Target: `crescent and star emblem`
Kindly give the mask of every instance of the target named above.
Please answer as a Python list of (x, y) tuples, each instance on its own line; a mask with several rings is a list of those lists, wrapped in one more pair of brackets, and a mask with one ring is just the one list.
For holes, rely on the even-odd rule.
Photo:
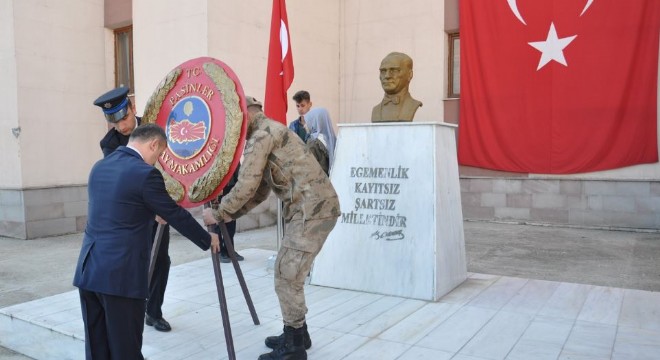
[[(528, 44), (541, 52), (541, 58), (538, 65), (537, 70), (538, 71), (551, 61), (555, 61), (567, 67), (568, 65), (563, 54), (563, 49), (569, 45), (578, 35), (575, 35), (562, 38), (558, 37), (554, 22), (551, 22), (549, 30), (545, 41), (528, 42)], [(517, 0), (506, 0), (514, 15), (522, 24), (527, 25), (518, 8)], [(591, 6), (595, 0), (587, 0), (586, 4), (579, 16), (581, 17)]]

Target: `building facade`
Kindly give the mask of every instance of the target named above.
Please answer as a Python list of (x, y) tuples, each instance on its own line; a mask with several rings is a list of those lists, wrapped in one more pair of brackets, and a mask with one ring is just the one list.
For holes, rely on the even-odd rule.
[[(132, 86), (139, 115), (159, 82), (172, 68), (194, 57), (211, 56), (228, 64), (237, 74), (246, 93), (263, 100), (272, 2), (261, 0), (230, 1), (116, 0), (0, 0), (0, 73), (4, 80), (0, 85), (0, 191), (0, 236), (24, 239), (84, 231), (87, 206), (87, 175), (92, 165), (102, 157), (98, 142), (108, 129), (102, 115), (92, 103), (98, 95), (122, 83)], [(287, 5), (295, 73), (289, 96), (301, 88), (310, 91), (314, 105), (327, 107), (335, 123), (369, 123), (372, 108), (383, 97), (377, 74), (381, 59), (392, 50), (406, 53), (414, 59), (414, 75), (410, 92), (423, 103), (414, 120), (458, 123), (458, 57), (460, 38), (457, 0), (411, 0), (407, 2), (364, 0), (313, 1), (288, 0)], [(556, 176), (499, 172), (467, 167), (460, 168), (464, 219), (473, 219), (605, 228), (660, 229), (660, 163), (585, 174)], [(250, 227), (275, 223), (272, 215), (264, 215)], [(297, 117), (291, 100), (288, 113), (289, 121)]]

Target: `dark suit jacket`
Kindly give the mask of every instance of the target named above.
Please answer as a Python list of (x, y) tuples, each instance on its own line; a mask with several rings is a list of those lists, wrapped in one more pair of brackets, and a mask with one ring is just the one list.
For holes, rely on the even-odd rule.
[(73, 285), (85, 290), (123, 297), (145, 299), (148, 295), (148, 271), (153, 220), (158, 214), (180, 232), (204, 250), (210, 248), (210, 236), (188, 212), (176, 204), (167, 193), (161, 173), (155, 168), (146, 163), (137, 152), (122, 145), (114, 152), (95, 164), (90, 173), (88, 184), (89, 203), (88, 208), (88, 220), (74, 278)]

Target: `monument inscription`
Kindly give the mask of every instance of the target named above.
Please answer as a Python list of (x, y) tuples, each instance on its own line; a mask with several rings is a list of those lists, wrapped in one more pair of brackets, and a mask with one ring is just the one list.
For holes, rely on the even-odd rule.
[(352, 184), (354, 201), (351, 211), (342, 213), (340, 223), (356, 225), (373, 225), (381, 227), (369, 235), (370, 239), (391, 241), (405, 239), (405, 232), (407, 217), (397, 212), (397, 205), (401, 200), (402, 187), (408, 184), (410, 168), (402, 165), (398, 165), (394, 167), (355, 166), (350, 167), (350, 177)]

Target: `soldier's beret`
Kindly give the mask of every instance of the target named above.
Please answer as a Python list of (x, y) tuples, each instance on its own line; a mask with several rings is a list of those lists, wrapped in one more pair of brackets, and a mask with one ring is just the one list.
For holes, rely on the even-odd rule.
[(120, 87), (109, 91), (99, 97), (94, 101), (94, 105), (101, 107), (107, 121), (114, 123), (118, 122), (125, 117), (128, 111), (128, 105), (129, 101), (127, 96), (129, 91), (128, 87)]

